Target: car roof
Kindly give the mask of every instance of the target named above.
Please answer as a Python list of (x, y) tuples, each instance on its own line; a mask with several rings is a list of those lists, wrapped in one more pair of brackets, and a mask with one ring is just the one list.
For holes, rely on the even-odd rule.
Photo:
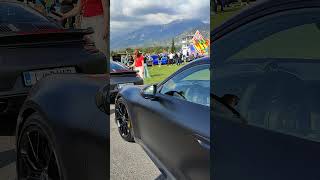
[(251, 5), (247, 8), (245, 8), (225, 22), (216, 28), (211, 32), (211, 40), (214, 41), (218, 39), (224, 35), (225, 34), (241, 26), (261, 17), (278, 12), (284, 11), (286, 10), (306, 8), (316, 7), (320, 7), (320, 1), (318, 0), (262, 0), (257, 2), (256, 2)]
[(110, 64), (115, 64), (121, 66), (125, 68), (128, 68), (124, 65), (126, 64), (123, 64), (123, 63), (111, 60), (110, 59)]
[(204, 57), (194, 60), (183, 67), (185, 68), (189, 68), (190, 66), (194, 66), (200, 64), (210, 64), (210, 58), (208, 57)]
[(114, 64), (118, 64), (121, 65), (119, 62), (112, 60), (110, 60), (110, 63)]
[(194, 62), (196, 62), (201, 61), (206, 63), (210, 63), (210, 58), (208, 56), (204, 56), (206, 57), (199, 58), (193, 61)]

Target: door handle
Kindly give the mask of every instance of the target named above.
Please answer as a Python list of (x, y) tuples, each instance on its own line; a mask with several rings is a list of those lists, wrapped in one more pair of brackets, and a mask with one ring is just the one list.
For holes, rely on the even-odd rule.
[(198, 134), (194, 134), (193, 136), (197, 143), (202, 147), (206, 149), (210, 149), (210, 139), (202, 136)]

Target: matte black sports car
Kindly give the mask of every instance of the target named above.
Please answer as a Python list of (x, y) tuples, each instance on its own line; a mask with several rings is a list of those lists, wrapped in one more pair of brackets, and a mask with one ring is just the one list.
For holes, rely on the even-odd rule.
[(134, 141), (140, 144), (153, 161), (158, 167), (164, 176), (168, 178), (185, 179), (210, 179), (210, 115), (210, 99), (209, 95), (210, 91), (210, 59), (207, 57), (193, 62), (186, 65), (162, 82), (156, 85), (147, 86), (143, 87), (131, 86), (124, 87), (119, 93), (116, 99), (115, 112), (116, 122), (120, 133), (123, 139), (127, 141)]
[(109, 175), (109, 156), (110, 150), (109, 146), (110, 138), (109, 120), (110, 110), (108, 99), (109, 95), (109, 87), (107, 84), (109, 77), (105, 75), (51, 75), (38, 82), (32, 89), (29, 95), (21, 109), (18, 118), (16, 134), (17, 140), (16, 144), (17, 158), (16, 162), (18, 179), (73, 180), (95, 180), (108, 179)]
[(29, 7), (21, 3), (12, 1), (0, 1), (0, 116), (6, 114), (18, 114), (19, 110), (29, 91), (32, 86), (43, 77), (51, 74), (62, 73), (75, 73), (98, 74), (107, 72), (107, 64), (106, 57), (97, 51), (93, 43), (83, 37), (93, 32), (90, 29), (86, 30), (66, 30), (52, 20), (45, 17)]
[(110, 63), (110, 90), (111, 102), (114, 102), (114, 100), (119, 90), (125, 86), (130, 85), (143, 85), (143, 80), (137, 73), (137, 72), (130, 69), (124, 65), (122, 64), (111, 60)]
[(259, 2), (232, 18), (216, 29), (211, 34), (214, 68), (212, 72), (213, 102), (213, 111), (212, 116), (214, 147), (212, 160), (214, 164), (212, 178), (217, 179), (241, 179), (252, 180), (261, 179), (265, 180), (270, 179), (277, 180), (288, 179), (292, 180), (305, 179), (320, 179), (320, 153), (320, 109), (319, 105), (320, 95), (320, 53), (319, 49), (320, 37), (320, 0), (306, 0), (302, 1), (290, 0), (267, 0)]

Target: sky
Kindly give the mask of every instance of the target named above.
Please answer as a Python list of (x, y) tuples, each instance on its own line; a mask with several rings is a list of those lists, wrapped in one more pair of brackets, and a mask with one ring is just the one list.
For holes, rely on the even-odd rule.
[(125, 34), (142, 27), (148, 25), (156, 25), (167, 24), (174, 20), (185, 19), (198, 19), (204, 22), (210, 23), (210, 0), (110, 0), (110, 24), (111, 36), (116, 36)]

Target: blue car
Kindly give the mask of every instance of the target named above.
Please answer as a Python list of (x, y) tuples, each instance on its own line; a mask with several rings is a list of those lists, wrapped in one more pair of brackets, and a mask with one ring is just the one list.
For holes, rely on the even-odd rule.
[(161, 64), (163, 65), (164, 64), (168, 64), (168, 57), (167, 56), (163, 56), (161, 59)]
[[(151, 55), (151, 56), (153, 60), (153, 65), (158, 65), (159, 63), (159, 56), (157, 55)], [(168, 60), (167, 56), (163, 56), (161, 59), (161, 65), (168, 64)]]
[(158, 65), (159, 57), (158, 55), (151, 55), (151, 56), (153, 60), (153, 65)]

